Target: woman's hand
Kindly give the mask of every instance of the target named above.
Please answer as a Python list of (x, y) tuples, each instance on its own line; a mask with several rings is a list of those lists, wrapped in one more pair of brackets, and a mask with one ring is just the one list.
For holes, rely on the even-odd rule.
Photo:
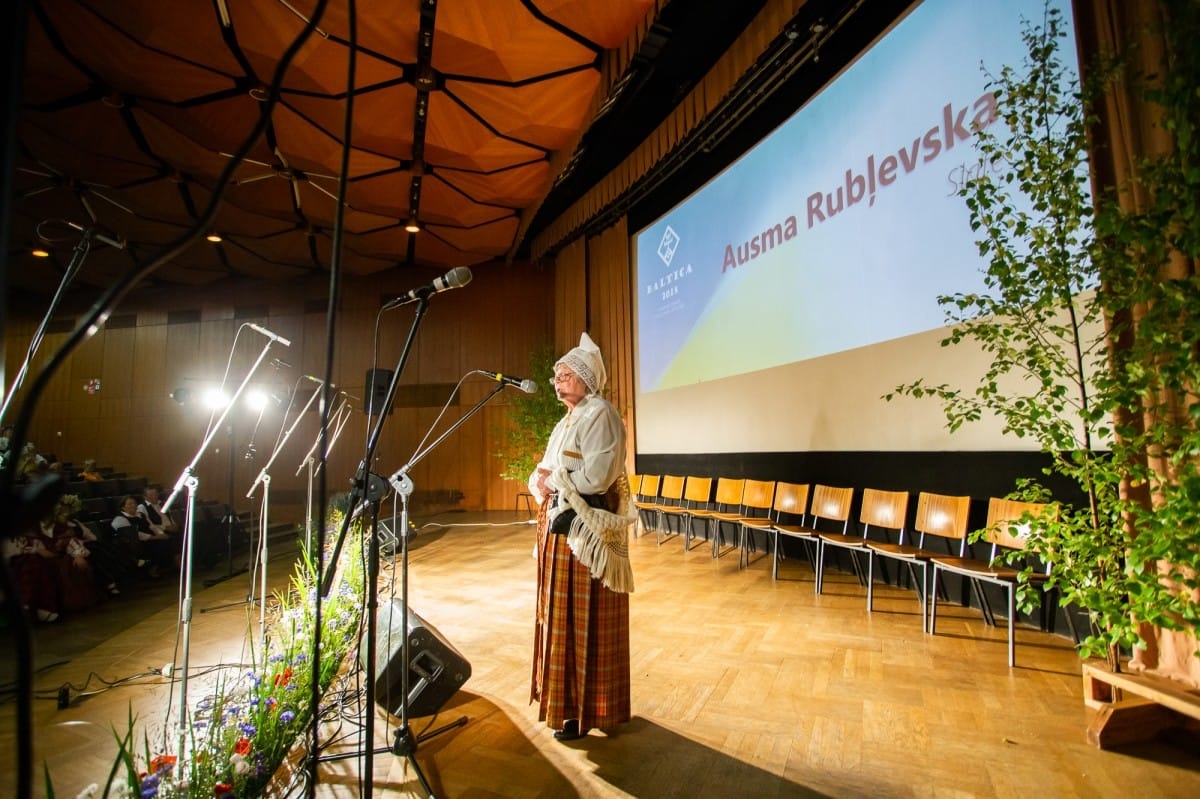
[(550, 474), (549, 470), (542, 468), (538, 468), (536, 472), (537, 476), (536, 484), (539, 493), (542, 497), (546, 497), (554, 491), (547, 486), (547, 479)]

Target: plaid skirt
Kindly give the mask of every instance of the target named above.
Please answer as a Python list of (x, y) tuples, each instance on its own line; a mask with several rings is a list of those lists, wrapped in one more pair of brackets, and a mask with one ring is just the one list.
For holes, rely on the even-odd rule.
[(565, 535), (549, 534), (546, 516), (548, 501), (539, 510), (537, 552), (537, 596), (531, 701), (539, 701), (539, 719), (554, 729), (561, 729), (565, 720), (578, 718), (581, 729), (613, 727), (630, 719), (629, 595), (611, 592), (572, 556)]

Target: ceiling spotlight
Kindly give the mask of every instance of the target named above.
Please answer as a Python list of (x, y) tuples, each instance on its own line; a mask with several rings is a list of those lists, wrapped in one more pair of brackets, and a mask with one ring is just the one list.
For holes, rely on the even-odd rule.
[(49, 251), (40, 247), (36, 247), (31, 250), (31, 254), (35, 257), (40, 258), (44, 258), (49, 257), (50, 253)]
[(177, 404), (184, 405), (189, 401), (191, 393), (189, 389), (185, 387), (180, 387), (175, 389), (171, 392), (170, 396)]
[(205, 237), (208, 242), (215, 243), (219, 243), (223, 240), (220, 234), (216, 232), (211, 232)]
[(409, 217), (409, 220), (405, 227), (406, 232), (414, 234), (419, 232), (421, 228), (415, 214)]

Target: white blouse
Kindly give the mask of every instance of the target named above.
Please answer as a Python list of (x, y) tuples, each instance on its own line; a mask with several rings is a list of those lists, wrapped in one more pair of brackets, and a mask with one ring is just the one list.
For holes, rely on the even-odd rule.
[[(537, 468), (553, 472), (558, 466), (565, 466), (577, 491), (582, 494), (603, 493), (614, 483), (623, 470), (626, 446), (626, 432), (621, 417), (613, 405), (599, 396), (589, 395), (558, 422), (549, 439), (545, 453)], [(538, 470), (528, 480), (529, 490), (539, 504), (545, 500), (538, 488)], [(547, 483), (555, 489), (552, 478)]]

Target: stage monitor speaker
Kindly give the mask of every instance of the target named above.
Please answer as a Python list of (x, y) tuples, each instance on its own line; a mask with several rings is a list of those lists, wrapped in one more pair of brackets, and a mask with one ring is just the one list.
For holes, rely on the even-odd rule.
[[(366, 411), (370, 417), (379, 415), (383, 409), (388, 390), (394, 377), (394, 371), (382, 369), (367, 369), (365, 377)], [(389, 415), (392, 411), (392, 406), (385, 409)]]
[[(403, 669), (403, 634), (409, 635), (409, 695), (408, 714), (414, 718), (435, 714), (462, 686), (471, 675), (471, 666), (459, 652), (436, 630), (409, 607), (406, 625), (402, 623), (402, 607), (398, 600), (390, 600), (379, 605), (376, 642), (375, 700), (378, 704), (397, 717), (401, 715)], [(366, 660), (366, 636), (360, 647), (360, 659)]]
[[(390, 519), (379, 519), (377, 523), (377, 537), (379, 541), (380, 556), (389, 557), (398, 554), (401, 550), (399, 519), (395, 519), (395, 523)], [(408, 536), (410, 540), (417, 536), (418, 531), (411, 519), (408, 523)]]

